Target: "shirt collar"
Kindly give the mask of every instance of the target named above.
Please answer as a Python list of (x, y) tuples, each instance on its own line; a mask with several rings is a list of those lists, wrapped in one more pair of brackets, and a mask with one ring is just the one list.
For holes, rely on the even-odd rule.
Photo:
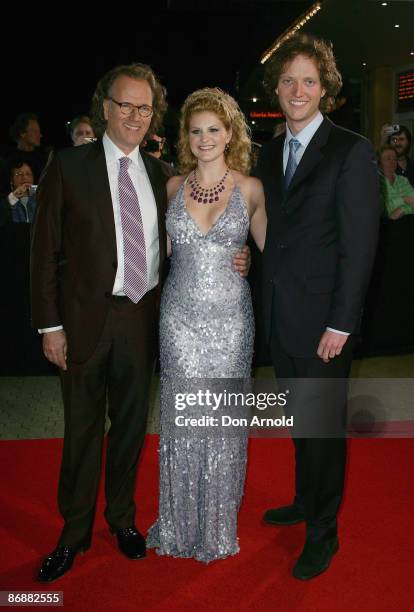
[(285, 147), (288, 147), (290, 140), (295, 137), (305, 149), (313, 137), (319, 127), (323, 121), (323, 115), (319, 110), (318, 113), (310, 123), (297, 134), (293, 136), (289, 128), (288, 124), (286, 124), (286, 130)]
[(119, 162), (120, 157), (126, 157), (130, 158), (133, 164), (141, 171), (145, 171), (145, 167), (142, 158), (139, 148), (139, 145), (132, 151), (127, 155), (122, 151), (119, 148), (111, 139), (105, 131), (103, 136), (102, 141), (106, 157), (110, 162)]

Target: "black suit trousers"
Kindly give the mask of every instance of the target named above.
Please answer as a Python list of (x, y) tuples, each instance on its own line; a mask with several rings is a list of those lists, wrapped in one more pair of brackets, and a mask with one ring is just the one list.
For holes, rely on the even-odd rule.
[(64, 526), (59, 543), (73, 546), (90, 541), (93, 525), (98, 488), (100, 479), (106, 408), (111, 423), (107, 438), (105, 491), (106, 495), (105, 518), (112, 529), (131, 526), (135, 519), (134, 491), (137, 462), (146, 431), (149, 389), (155, 362), (157, 339), (157, 321), (156, 290), (152, 290), (136, 305), (127, 298), (119, 300), (112, 298), (103, 331), (93, 355), (82, 365), (68, 363), (68, 370), (61, 375), (64, 405), (65, 435), (58, 494), (59, 508), (64, 520)]
[(296, 493), (294, 502), (304, 513), (307, 526), (307, 534), (313, 541), (335, 534), (337, 529), (337, 515), (343, 494), (347, 447), (345, 433), (347, 384), (352, 358), (353, 336), (349, 337), (340, 355), (325, 364), (315, 353), (315, 357), (306, 358), (289, 355), (282, 346), (273, 325), (271, 336), (271, 353), (276, 376), (281, 389), (289, 389), (292, 394), (286, 406), (286, 413), (294, 418), (294, 424), (292, 435), (295, 448), (295, 479)]

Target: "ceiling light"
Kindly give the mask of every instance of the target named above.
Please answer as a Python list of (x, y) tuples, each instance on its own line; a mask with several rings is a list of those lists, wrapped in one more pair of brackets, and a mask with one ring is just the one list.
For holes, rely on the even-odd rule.
[(382, 6), (387, 6), (388, 3), (386, 2), (382, 2)]
[(322, 7), (322, 3), (323, 2), (319, 1), (314, 3), (310, 9), (305, 13), (300, 16), (293, 25), (282, 33), (276, 40), (271, 47), (268, 48), (262, 56), (260, 61), (263, 64), (269, 59), (282, 44), (299, 30), (306, 24), (308, 23), (310, 19), (320, 11)]
[(401, 26), (399, 24), (395, 24), (394, 26), (395, 28), (399, 28)]
[(253, 97), (252, 100), (255, 104), (257, 102), (257, 98), (255, 97)]
[(256, 122), (255, 121), (251, 121), (252, 125), (255, 125)]
[(366, 66), (367, 65), (365, 61), (364, 63), (363, 61), (362, 66)]
[(410, 55), (414, 56), (412, 55), (414, 55), (414, 51), (413, 51), (409, 53), (411, 54)]

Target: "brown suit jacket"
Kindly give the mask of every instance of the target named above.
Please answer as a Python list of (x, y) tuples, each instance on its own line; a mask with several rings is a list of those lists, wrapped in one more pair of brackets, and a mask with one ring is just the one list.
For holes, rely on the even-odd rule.
[[(31, 259), (32, 322), (34, 327), (41, 328), (63, 325), (68, 338), (68, 360), (78, 364), (86, 361), (94, 351), (102, 331), (108, 310), (117, 268), (117, 257), (114, 216), (104, 150), (101, 141), (92, 144), (61, 150), (52, 156), (39, 184), (37, 192), (38, 208), (33, 228)], [(166, 250), (165, 214), (167, 205), (166, 182), (167, 178), (159, 161), (143, 152), (142, 156), (154, 194), (157, 207), (160, 250), (160, 280), (162, 281)]]

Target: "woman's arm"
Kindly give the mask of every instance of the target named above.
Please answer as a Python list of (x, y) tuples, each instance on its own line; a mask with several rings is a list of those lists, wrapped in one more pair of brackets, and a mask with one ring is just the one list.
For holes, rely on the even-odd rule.
[[(167, 182), (166, 186), (167, 192), (168, 204), (173, 200), (186, 177), (182, 175), (178, 176), (172, 176)], [(167, 257), (170, 257), (172, 253), (172, 246), (170, 238), (167, 233), (167, 248), (166, 246), (167, 253)]]
[(263, 186), (260, 180), (255, 178), (251, 178), (252, 183), (251, 190), (251, 203), (253, 212), (250, 221), (250, 231), (254, 239), (257, 246), (262, 253), (265, 243), (267, 223), (267, 218), (265, 206), (265, 200)]

